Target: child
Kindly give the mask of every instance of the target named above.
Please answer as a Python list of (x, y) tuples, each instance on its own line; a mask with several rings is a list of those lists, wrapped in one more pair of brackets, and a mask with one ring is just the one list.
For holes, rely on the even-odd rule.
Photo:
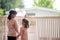
[(20, 35), (19, 33), (18, 37), (21, 36), (21, 40), (28, 40), (28, 35), (27, 30), (29, 27), (29, 21), (25, 19), (23, 19), (22, 22), (22, 27), (20, 29)]

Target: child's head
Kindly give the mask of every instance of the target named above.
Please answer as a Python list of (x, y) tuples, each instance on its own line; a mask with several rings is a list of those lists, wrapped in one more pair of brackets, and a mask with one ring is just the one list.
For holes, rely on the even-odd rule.
[(23, 19), (22, 21), (22, 25), (24, 25), (24, 28), (29, 28), (29, 21), (27, 19)]

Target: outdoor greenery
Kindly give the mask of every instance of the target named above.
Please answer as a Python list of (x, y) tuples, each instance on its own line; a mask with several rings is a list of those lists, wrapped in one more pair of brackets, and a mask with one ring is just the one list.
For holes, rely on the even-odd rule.
[(17, 7), (22, 8), (24, 7), (22, 0), (0, 0), (0, 2), (1, 8), (2, 8), (7, 11), (9, 10)]
[(19, 8), (23, 8), (24, 6), (23, 1), (21, 0), (0, 0), (0, 16), (4, 15), (4, 11), (9, 11), (10, 9)]
[(3, 16), (4, 14), (4, 10), (0, 8), (0, 16)]
[(54, 2), (51, 0), (34, 0), (34, 6), (36, 6), (48, 8), (53, 8), (52, 4), (53, 5), (52, 3)]
[[(10, 9), (19, 8), (24, 8), (24, 5), (23, 0), (0, 0), (0, 16), (3, 16), (5, 11), (9, 11)], [(42, 7), (49, 8), (53, 8), (53, 1), (51, 0), (34, 0), (34, 6)], [(60, 13), (59, 14), (60, 16)]]
[(58, 14), (60, 17), (60, 12)]

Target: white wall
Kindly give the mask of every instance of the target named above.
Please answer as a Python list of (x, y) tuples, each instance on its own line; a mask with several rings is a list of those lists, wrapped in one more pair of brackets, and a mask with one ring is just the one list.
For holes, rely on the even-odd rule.
[(43, 11), (40, 10), (36, 12), (36, 16), (57, 16), (57, 12), (55, 12)]

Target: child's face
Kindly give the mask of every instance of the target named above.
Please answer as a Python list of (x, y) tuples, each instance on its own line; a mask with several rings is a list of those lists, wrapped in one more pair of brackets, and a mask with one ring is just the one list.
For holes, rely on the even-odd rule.
[(25, 24), (22, 20), (22, 24), (24, 27)]

